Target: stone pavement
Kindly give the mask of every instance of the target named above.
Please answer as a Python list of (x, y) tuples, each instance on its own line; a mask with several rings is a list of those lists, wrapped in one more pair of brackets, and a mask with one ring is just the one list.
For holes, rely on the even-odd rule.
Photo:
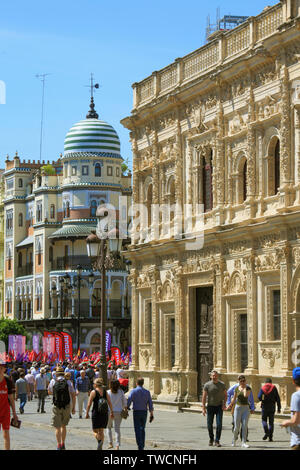
[[(231, 416), (225, 412), (223, 420), (223, 430), (220, 449), (213, 447), (208, 447), (208, 435), (206, 425), (206, 418), (199, 414), (187, 413), (179, 413), (156, 409), (154, 414), (155, 418), (152, 424), (147, 423), (146, 434), (146, 450), (217, 450), (240, 450), (240, 440), (236, 448), (232, 448)], [(48, 397), (46, 401), (46, 414), (37, 413), (37, 400), (26, 403), (24, 415), (18, 415), (22, 422), (21, 429), (11, 428), (11, 450), (52, 450), (56, 448), (55, 434), (51, 424), (51, 416), (52, 398)], [(270, 443), (262, 440), (263, 432), (260, 417), (252, 415), (249, 421), (249, 440), (250, 450), (289, 450), (289, 436), (284, 429), (279, 428), (280, 421), (276, 420), (275, 425), (274, 442)], [(70, 421), (66, 442), (66, 448), (70, 450), (96, 450), (96, 442), (91, 429), (91, 420), (79, 419), (77, 412)], [(121, 450), (136, 450), (135, 438), (132, 419), (132, 412), (128, 419), (122, 421), (121, 432)], [(0, 449), (4, 447), (1, 432)], [(103, 448), (107, 450), (107, 437)], [(19, 403), (16, 401), (16, 409), (19, 409)]]

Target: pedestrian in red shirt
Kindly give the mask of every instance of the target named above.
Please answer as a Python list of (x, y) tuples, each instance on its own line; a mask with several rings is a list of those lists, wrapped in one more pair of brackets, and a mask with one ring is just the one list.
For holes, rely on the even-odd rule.
[(17, 422), (18, 418), (15, 408), (14, 393), (14, 386), (10, 378), (5, 375), (6, 365), (5, 363), (0, 363), (0, 429), (3, 428), (4, 448), (6, 450), (10, 450), (10, 436), (9, 432), (10, 426), (10, 406), (11, 406), (13, 414), (14, 421)]

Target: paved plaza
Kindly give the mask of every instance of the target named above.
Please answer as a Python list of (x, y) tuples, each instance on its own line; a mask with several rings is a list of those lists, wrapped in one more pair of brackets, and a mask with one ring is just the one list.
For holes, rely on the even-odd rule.
[[(226, 450), (232, 450), (231, 416), (225, 413), (223, 421), (223, 431), (221, 440), (222, 448), (208, 447), (208, 434), (206, 426), (206, 419), (201, 414), (187, 413), (178, 413), (155, 408), (155, 419), (152, 424), (147, 423), (146, 434), (146, 450), (213, 450), (217, 451)], [(18, 415), (22, 422), (21, 429), (11, 428), (11, 450), (56, 450), (56, 443), (54, 430), (51, 426), (51, 418), (52, 398), (48, 397), (46, 401), (46, 414), (37, 413), (37, 400), (26, 403), (24, 415)], [(289, 450), (289, 435), (279, 425), (280, 421), (275, 422), (274, 442), (270, 443), (262, 440), (263, 434), (260, 417), (253, 414), (249, 421), (249, 440), (250, 450)], [(69, 423), (66, 444), (66, 450), (96, 450), (97, 445), (91, 429), (91, 420), (79, 419), (77, 411)], [(122, 422), (121, 431), (122, 438), (121, 450), (136, 450), (135, 438), (131, 412), (129, 418)], [(0, 450), (3, 447), (3, 440), (1, 432)], [(106, 438), (103, 450), (107, 449), (108, 443)], [(240, 450), (240, 440), (235, 449)], [(16, 408), (18, 409), (18, 402)]]

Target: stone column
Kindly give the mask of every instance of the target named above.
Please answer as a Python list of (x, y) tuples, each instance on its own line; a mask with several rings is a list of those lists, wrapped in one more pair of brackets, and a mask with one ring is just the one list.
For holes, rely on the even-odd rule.
[(243, 260), (246, 265), (247, 273), (246, 272), (247, 282), (247, 318), (248, 340), (248, 366), (244, 373), (251, 374), (258, 374), (258, 348), (257, 341), (258, 343), (257, 328), (257, 304), (256, 300), (257, 296), (257, 282), (254, 267), (255, 257), (253, 252), (244, 257)]
[(151, 290), (152, 312), (152, 370), (159, 370), (160, 366), (160, 338), (159, 317), (159, 313), (157, 305), (157, 281), (160, 280), (160, 274), (158, 269), (154, 266), (149, 272)]
[(225, 305), (224, 301), (222, 297), (223, 275), (226, 269), (226, 264), (222, 257), (218, 257), (214, 259), (214, 330), (214, 347), (215, 352), (214, 359), (215, 367), (219, 373), (223, 373), (227, 371), (226, 366), (226, 314)]

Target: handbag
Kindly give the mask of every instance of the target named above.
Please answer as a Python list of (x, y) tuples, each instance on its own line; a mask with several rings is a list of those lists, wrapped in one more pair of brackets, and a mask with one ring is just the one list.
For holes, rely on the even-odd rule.
[(127, 409), (122, 409), (121, 414), (122, 419), (127, 419), (129, 415), (129, 413)]

